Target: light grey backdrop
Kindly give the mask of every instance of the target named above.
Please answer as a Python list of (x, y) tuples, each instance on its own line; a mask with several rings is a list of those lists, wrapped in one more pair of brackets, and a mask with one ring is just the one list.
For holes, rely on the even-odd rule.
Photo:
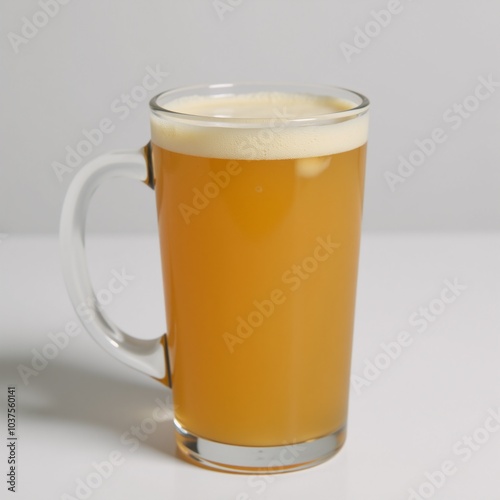
[[(0, 232), (57, 232), (60, 210), (67, 186), (83, 162), (57, 178), (53, 163), (66, 164), (67, 147), (75, 149), (84, 137), (83, 131), (96, 128), (106, 118), (112, 131), (103, 135), (102, 143), (91, 147), (87, 159), (112, 149), (137, 148), (148, 140), (148, 99), (163, 89), (186, 84), (243, 80), (261, 80), (332, 83), (365, 93), (373, 102), (366, 187), (365, 228), (389, 230), (472, 230), (497, 229), (500, 225), (499, 174), (500, 32), (500, 2), (496, 0), (442, 0), (438, 2), (419, 0), (385, 0), (348, 2), (344, 0), (150, 0), (146, 2), (127, 0), (46, 0), (32, 1), (4, 0), (1, 7), (0, 160)], [(96, 194), (89, 218), (89, 229), (97, 231), (153, 231), (156, 227), (154, 198), (146, 187), (123, 181), (106, 185)], [(146, 93), (139, 87), (148, 71), (155, 73), (157, 86)], [(397, 173), (401, 157), (419, 164)], [(132, 92), (136, 99), (127, 103), (122, 95)], [(416, 152), (418, 139), (428, 154)]]

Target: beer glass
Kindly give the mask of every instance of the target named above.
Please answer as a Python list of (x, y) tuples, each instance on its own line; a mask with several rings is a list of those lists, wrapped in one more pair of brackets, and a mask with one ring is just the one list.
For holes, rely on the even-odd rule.
[[(140, 151), (116, 152), (95, 159), (82, 168), (68, 189), (62, 214), (60, 239), (64, 274), (69, 294), (82, 323), (99, 345), (122, 362), (156, 379), (172, 389), (178, 448), (188, 460), (211, 469), (254, 474), (296, 470), (318, 464), (338, 452), (345, 439), (353, 326), (368, 123), (368, 99), (355, 92), (326, 85), (248, 84), (194, 86), (166, 91), (150, 100), (151, 142)], [(121, 176), (149, 184), (156, 196), (168, 333), (153, 340), (139, 340), (119, 329), (99, 307), (91, 285), (84, 250), (84, 221), (91, 196), (100, 183)]]

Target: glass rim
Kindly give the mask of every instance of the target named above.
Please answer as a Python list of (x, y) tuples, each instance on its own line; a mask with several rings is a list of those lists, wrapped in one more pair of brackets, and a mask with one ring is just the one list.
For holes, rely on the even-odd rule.
[(160, 118), (169, 118), (180, 122), (203, 125), (214, 125), (230, 127), (274, 127), (277, 118), (214, 117), (205, 115), (179, 112), (168, 108), (168, 104), (178, 98), (199, 95), (209, 97), (271, 91), (337, 98), (353, 102), (353, 107), (346, 110), (340, 110), (327, 113), (306, 115), (299, 117), (285, 118), (286, 126), (299, 126), (322, 125), (345, 121), (366, 114), (370, 106), (369, 100), (361, 93), (345, 88), (327, 84), (300, 83), (260, 82), (236, 82), (234, 83), (200, 84), (170, 88), (158, 94), (150, 100), (149, 104), (151, 112)]

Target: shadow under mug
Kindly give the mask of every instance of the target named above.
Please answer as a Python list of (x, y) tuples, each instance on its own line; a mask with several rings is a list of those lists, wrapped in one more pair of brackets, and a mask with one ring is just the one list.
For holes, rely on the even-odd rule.
[[(318, 464), (335, 454), (345, 442), (349, 379), (368, 124), (368, 99), (355, 92), (325, 85), (221, 84), (188, 87), (165, 92), (150, 100), (152, 141), (140, 151), (110, 153), (95, 159), (82, 168), (68, 189), (62, 213), (60, 235), (63, 269), (69, 296), (86, 329), (102, 348), (121, 361), (172, 388), (178, 448), (188, 460), (213, 469), (253, 474), (291, 471)], [(91, 196), (101, 183), (120, 176), (147, 183), (156, 193), (168, 333), (153, 340), (139, 340), (119, 329), (99, 307), (90, 280), (84, 249), (84, 224)], [(94, 315), (81, 315), (81, 303), (88, 304)]]

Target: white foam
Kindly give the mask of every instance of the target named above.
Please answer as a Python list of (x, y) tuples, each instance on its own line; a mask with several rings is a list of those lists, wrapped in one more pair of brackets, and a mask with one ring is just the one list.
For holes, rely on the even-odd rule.
[[(355, 104), (348, 101), (318, 96), (269, 92), (248, 95), (207, 97), (196, 96), (178, 99), (168, 103), (168, 109), (183, 114), (207, 117), (206, 121), (195, 121), (181, 115), (172, 116), (165, 114), (158, 116), (153, 113), (151, 118), (152, 140), (156, 145), (168, 150), (195, 156), (242, 160), (253, 159), (278, 159), (319, 157), (349, 151), (366, 143), (368, 128), (368, 112), (361, 116), (345, 117), (335, 121), (327, 119), (329, 114), (354, 108)], [(286, 124), (287, 119), (323, 117), (323, 124), (301, 126)], [(224, 118), (233, 118), (235, 123), (231, 124), (224, 122)]]

